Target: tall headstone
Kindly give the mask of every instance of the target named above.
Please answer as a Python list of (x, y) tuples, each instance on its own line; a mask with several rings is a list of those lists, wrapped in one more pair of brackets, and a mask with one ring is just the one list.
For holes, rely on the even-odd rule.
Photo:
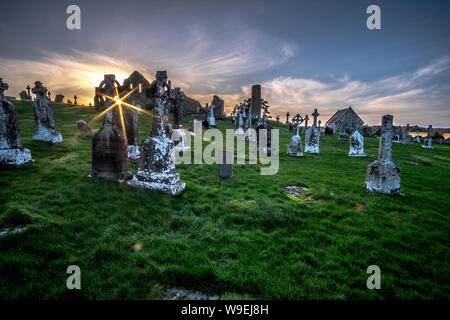
[(174, 153), (174, 143), (171, 138), (166, 129), (166, 125), (163, 118), (166, 105), (173, 99), (173, 91), (167, 81), (167, 71), (157, 71), (153, 90), (151, 90), (151, 95), (155, 100), (154, 115), (152, 129), (150, 136), (143, 142), (139, 167), (137, 172), (128, 184), (133, 186), (157, 190), (174, 195), (180, 194), (185, 188), (185, 183), (180, 180), (180, 176), (176, 171)]
[[(95, 134), (92, 140), (92, 169), (87, 175), (87, 177), (95, 177), (108, 180), (121, 181), (130, 179), (132, 175), (128, 169), (128, 155), (127, 140), (119, 126), (121, 126), (118, 107), (114, 107), (105, 113), (103, 125), (101, 129)], [(115, 75), (111, 74), (104, 76), (105, 94), (111, 97), (116, 95), (114, 85), (115, 81)], [(116, 103), (114, 100), (106, 99), (104, 106), (105, 111)]]
[(303, 122), (303, 119), (300, 114), (298, 114), (292, 119), (296, 124), (296, 135), (294, 135), (291, 139), (289, 146), (288, 145), (287, 155), (297, 157), (302, 157), (303, 155), (301, 138), (299, 134), (299, 130), (301, 122)]
[(288, 111), (286, 114), (286, 120), (285, 124), (287, 129), (289, 130), (290, 126), (289, 118), (290, 114)]
[(305, 135), (308, 128), (308, 123), (309, 119), (308, 115), (305, 115), (304, 120), (305, 124), (303, 132), (304, 136)]
[(243, 121), (244, 113), (243, 107), (241, 104), (238, 109), (238, 127), (235, 131), (235, 135), (241, 135), (245, 134), (245, 132), (243, 128), (244, 124), (244, 119)]
[(350, 139), (350, 145), (349, 156), (358, 157), (365, 157), (364, 148), (364, 139), (362, 135), (356, 130), (353, 134)]
[(74, 98), (74, 105), (77, 105), (77, 99), (78, 97), (76, 95), (72, 98)]
[(320, 134), (321, 132), (321, 120), (319, 120), (318, 123), (318, 128)]
[(174, 97), (173, 101), (174, 105), (174, 129), (172, 135), (172, 139), (175, 144), (174, 150), (178, 152), (187, 152), (190, 148), (186, 142), (186, 133), (182, 126), (182, 122), (183, 108), (186, 98), (184, 92), (179, 88), (174, 88)]
[[(305, 138), (305, 152), (308, 153), (319, 154), (320, 133), (317, 127), (317, 118), (319, 115), (316, 108), (313, 113), (312, 116), (314, 117), (314, 121), (312, 126), (307, 129), (306, 129)], [(308, 117), (306, 114), (305, 119), (305, 121), (307, 121)], [(306, 123), (305, 124), (305, 128), (308, 128), (307, 127)]]
[(428, 149), (433, 149), (432, 138), (432, 125), (429, 125), (429, 126), (427, 130), (427, 136), (424, 140), (424, 145), (423, 143), (422, 147)]
[(28, 85), (27, 84), (26, 91), (27, 89), (27, 94), (29, 98), (30, 101), (32, 98), (30, 91), (31, 91), (31, 87)]
[(368, 190), (378, 192), (390, 194), (391, 193), (400, 193), (400, 168), (395, 165), (392, 161), (392, 147), (393, 125), (393, 115), (384, 115), (382, 118), (382, 124), (379, 149), (379, 155), (377, 160), (369, 164), (366, 175), (365, 186)]
[(415, 138), (416, 143), (421, 143), (420, 135), (420, 131), (417, 131), (417, 134)]
[(272, 133), (273, 127), (267, 123), (265, 118), (263, 118), (263, 120), (259, 122), (257, 126), (256, 125), (257, 143), (257, 148), (258, 152), (261, 152), (270, 155), (275, 152), (277, 151), (272, 148)]
[(23, 148), (21, 139), (19, 126), (17, 118), (17, 114), (14, 105), (6, 99), (4, 93), (8, 88), (8, 84), (3, 82), (3, 81), (0, 77), (0, 164), (19, 166), (31, 165), (34, 161), (31, 156), (30, 150)]
[(44, 87), (40, 81), (36, 81), (35, 86), (31, 91), (36, 95), (36, 99), (33, 102), (34, 116), (35, 114), (36, 131), (33, 136), (33, 140), (39, 141), (43, 141), (48, 142), (54, 144), (62, 143), (63, 139), (61, 135), (55, 128), (55, 123), (53, 115), (53, 112), (50, 101), (47, 98), (47, 88)]
[(261, 96), (261, 85), (257, 84), (256, 85), (252, 85), (252, 92), (251, 103), (251, 107), (253, 111), (253, 116), (261, 118), (261, 105), (262, 101)]
[(252, 110), (251, 108), (248, 110), (246, 122), (245, 141), (248, 142), (256, 142), (256, 134), (255, 136), (254, 131), (252, 128)]
[(61, 94), (57, 94), (55, 97), (54, 102), (57, 103), (63, 103), (64, 95)]
[(139, 111), (135, 109), (124, 107), (126, 108), (122, 108), (125, 127), (126, 139), (128, 147), (128, 157), (131, 161), (135, 162), (139, 160), (140, 154), (140, 149), (138, 139), (138, 125)]
[(219, 155), (218, 173), (220, 178), (232, 178), (233, 168), (233, 152), (231, 151), (223, 150)]
[(215, 117), (214, 113), (214, 109), (217, 107), (213, 104), (211, 104), (208, 111), (209, 112), (209, 116), (208, 121), (210, 127), (216, 127)]

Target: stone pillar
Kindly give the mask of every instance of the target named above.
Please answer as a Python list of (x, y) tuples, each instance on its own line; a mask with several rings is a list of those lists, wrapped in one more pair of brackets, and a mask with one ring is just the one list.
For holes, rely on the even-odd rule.
[(261, 116), (261, 101), (262, 103), (261, 96), (261, 85), (257, 84), (256, 85), (252, 85), (252, 90), (251, 107), (253, 111), (253, 115), (260, 118)]
[(365, 186), (368, 190), (383, 193), (400, 193), (400, 169), (391, 161), (392, 153), (393, 120), (393, 115), (384, 115), (382, 118), (382, 124), (379, 149), (379, 155), (378, 160), (369, 164), (366, 175)]
[[(130, 179), (132, 175), (128, 170), (128, 151), (126, 139), (117, 123), (119, 118), (117, 108), (115, 107), (106, 112), (102, 128), (95, 134), (92, 140), (92, 168), (86, 177), (95, 177), (108, 180), (119, 181)], [(112, 97), (116, 95), (114, 86), (115, 80), (115, 75), (105, 75), (104, 78), (105, 87), (104, 88), (105, 94)], [(115, 104), (115, 101), (107, 99), (105, 103), (105, 110)]]

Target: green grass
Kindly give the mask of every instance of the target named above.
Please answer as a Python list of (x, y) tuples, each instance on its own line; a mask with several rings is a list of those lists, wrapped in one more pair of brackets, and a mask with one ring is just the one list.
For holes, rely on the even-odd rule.
[[(260, 165), (234, 165), (233, 179), (219, 180), (217, 165), (179, 165), (177, 169), (187, 189), (178, 197), (85, 177), (91, 166), (91, 139), (80, 137), (74, 121), (81, 119), (89, 121), (96, 114), (74, 106), (54, 104), (56, 124), (64, 139), (64, 145), (54, 146), (32, 141), (34, 118), (30, 102), (15, 101), (24, 147), (29, 148), (36, 163), (31, 167), (19, 169), (0, 167), (0, 223), (2, 227), (27, 224), (29, 228), (23, 232), (0, 237), (0, 297), (8, 299), (28, 298), (39, 299), (159, 299), (164, 297), (166, 288), (179, 287), (220, 295), (225, 298), (302, 299), (413, 299), (450, 298), (449, 239), (450, 147), (438, 145), (431, 151), (415, 145), (393, 145), (393, 160), (402, 170), (402, 191), (406, 197), (370, 193), (363, 188), (367, 165), (377, 158), (378, 139), (365, 138), (366, 158), (348, 158), (349, 142), (338, 142), (336, 137), (321, 137), (321, 154), (294, 158), (285, 155), (291, 134), (280, 126), (280, 169), (276, 176), (260, 176)], [(66, 289), (66, 268), (72, 264), (80, 265), (82, 290)], [(366, 289), (367, 267), (372, 264), (379, 265), (382, 275), (382, 290)], [(288, 185), (306, 186), (308, 190), (305, 198), (291, 198), (281, 188)], [(151, 118), (140, 116), (140, 142), (149, 135)], [(231, 122), (217, 121), (219, 129), (231, 128)], [(132, 250), (135, 243), (144, 245), (140, 251)], [(357, 210), (357, 204), (363, 205), (366, 210)], [(101, 124), (99, 120), (93, 125), (97, 130)]]

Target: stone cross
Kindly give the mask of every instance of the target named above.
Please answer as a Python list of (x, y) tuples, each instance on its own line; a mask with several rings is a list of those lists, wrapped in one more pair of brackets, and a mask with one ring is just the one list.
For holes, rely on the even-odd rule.
[(320, 133), (321, 124), (321, 120), (318, 121), (318, 127)]
[(296, 122), (296, 134), (298, 137), (299, 133), (299, 127), (301, 123), (302, 121), (303, 123), (303, 119), (300, 114), (298, 114), (294, 117), (293, 118), (292, 120), (295, 124)]
[(26, 88), (27, 90), (28, 96), (30, 96), (30, 92), (31, 88), (28, 84)]
[(305, 123), (305, 125), (304, 129), (303, 134), (305, 134), (308, 127), (308, 122), (309, 118), (308, 115), (305, 115), (304, 119)]
[(366, 175), (365, 186), (368, 190), (384, 193), (400, 193), (400, 169), (392, 161), (392, 148), (393, 126), (393, 115), (384, 115), (382, 118), (382, 124), (380, 140), (378, 160), (369, 164)]
[(77, 104), (77, 96), (76, 95), (72, 98), (74, 98), (74, 104)]
[(314, 120), (313, 125), (316, 126), (317, 126), (317, 117), (319, 116), (319, 112), (318, 114), (317, 109), (314, 109), (314, 113), (312, 113), (312, 115), (314, 118)]
[(286, 117), (286, 123), (289, 123), (289, 118), (290, 114), (288, 111), (286, 115), (287, 119)]

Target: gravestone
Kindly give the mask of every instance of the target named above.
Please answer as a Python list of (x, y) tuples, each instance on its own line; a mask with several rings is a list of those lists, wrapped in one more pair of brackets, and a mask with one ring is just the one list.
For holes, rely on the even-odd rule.
[(74, 105), (77, 105), (77, 96), (76, 95), (72, 98), (74, 98)]
[(245, 141), (246, 142), (256, 142), (256, 136), (254, 132), (255, 132), (252, 128), (252, 110), (251, 107), (248, 111), (248, 113), (246, 121)]
[(157, 190), (174, 195), (180, 194), (185, 188), (185, 183), (180, 180), (180, 176), (176, 171), (174, 153), (174, 143), (168, 134), (164, 120), (164, 112), (166, 105), (173, 100), (173, 91), (167, 81), (167, 71), (157, 71), (156, 76), (156, 81), (151, 85), (155, 88), (150, 91), (151, 98), (154, 98), (155, 104), (153, 111), (154, 115), (151, 134), (142, 144), (139, 168), (133, 179), (127, 183), (132, 186)]
[(57, 94), (55, 97), (54, 102), (57, 103), (63, 103), (64, 95), (61, 94)]
[(35, 86), (31, 91), (36, 95), (36, 99), (33, 101), (33, 105), (36, 127), (36, 131), (33, 136), (33, 140), (49, 142), (49, 143), (56, 144), (62, 143), (63, 139), (61, 135), (55, 128), (55, 123), (53, 115), (53, 110), (50, 102), (47, 98), (47, 88), (44, 87), (40, 81), (36, 81)]
[(222, 151), (219, 155), (219, 160), (218, 171), (219, 177), (224, 178), (232, 178), (233, 168), (233, 153), (232, 151), (222, 150)]
[(182, 129), (182, 122), (183, 106), (185, 102), (185, 95), (180, 88), (175, 88), (174, 91), (174, 129), (172, 135), (172, 139), (175, 144), (174, 148), (176, 152), (185, 152), (191, 149), (186, 143), (186, 134), (184, 129)]
[[(305, 135), (308, 128), (308, 122), (309, 118), (308, 115), (305, 115), (304, 120), (305, 124), (303, 132), (303, 135)], [(305, 144), (306, 146), (306, 143)]]
[(329, 125), (325, 127), (325, 131), (324, 131), (326, 136), (333, 136), (333, 127)]
[(66, 103), (68, 104), (72, 104), (72, 102), (69, 98)]
[(318, 128), (320, 134), (321, 132), (321, 123), (322, 123), (320, 119), (318, 122)]
[(24, 90), (20, 92), (19, 95), (20, 99), (23, 100), (31, 100), (31, 97), (28, 96), (26, 91)]
[(235, 107), (232, 113), (232, 124), (235, 124), (236, 120), (236, 107)]
[(279, 122), (280, 121), (280, 117), (278, 114), (276, 117), (276, 121)]
[(267, 117), (263, 116), (263, 120), (258, 122), (258, 125), (256, 126), (257, 142), (257, 148), (258, 152), (268, 154), (266, 155), (271, 155), (271, 154), (276, 152), (277, 151), (272, 149), (272, 132), (273, 128), (272, 126), (267, 124), (266, 118)]
[[(317, 118), (319, 115), (316, 108), (313, 113), (312, 116), (314, 117), (314, 121), (312, 126), (307, 129), (305, 135), (305, 152), (315, 154), (319, 154), (320, 133), (319, 132), (317, 126)], [(306, 120), (307, 116), (305, 116)], [(306, 129), (306, 124), (305, 127)]]
[(362, 135), (356, 130), (353, 134), (350, 139), (350, 145), (349, 156), (358, 157), (365, 157), (364, 148), (364, 139)]
[(341, 133), (338, 138), (338, 141), (347, 141), (348, 139), (348, 134), (346, 133)]
[[(128, 169), (128, 150), (125, 136), (120, 128), (118, 127), (119, 111), (116, 106), (105, 113), (104, 120), (102, 127), (94, 136), (92, 140), (92, 168), (86, 177), (95, 177), (103, 179), (121, 182), (131, 178), (131, 174)], [(105, 94), (111, 97), (116, 95), (114, 86), (115, 78), (114, 74), (104, 75)], [(116, 102), (108, 98), (105, 102), (104, 107), (104, 112)]]
[(418, 132), (417, 130), (417, 134), (415, 138), (416, 143), (421, 143), (420, 134), (419, 130)]
[(244, 109), (243, 111), (243, 106), (241, 105), (238, 110), (238, 127), (236, 131), (235, 129), (235, 135), (244, 135), (245, 133), (244, 129), (243, 128), (244, 124), (243, 117)]
[(214, 104), (211, 104), (208, 111), (209, 113), (208, 124), (209, 122), (209, 127), (216, 127), (215, 117), (214, 113), (214, 109), (216, 108)]
[(78, 129), (83, 136), (89, 137), (93, 137), (94, 135), (94, 133), (92, 129), (87, 122), (83, 120), (80, 120), (76, 122)]
[(432, 136), (431, 138), (432, 132), (432, 125), (429, 125), (428, 129), (427, 130), (427, 138), (424, 139), (424, 145), (423, 143), (422, 147), (428, 149), (433, 149), (432, 140)]
[(8, 84), (3, 82), (3, 81), (0, 77), (0, 164), (18, 166), (18, 167), (32, 164), (34, 161), (31, 156), (30, 150), (23, 148), (21, 139), (19, 126), (17, 118), (17, 114), (14, 105), (6, 99), (4, 93), (8, 88)]
[(376, 192), (387, 193), (387, 194), (400, 192), (400, 168), (395, 165), (391, 160), (392, 154), (393, 117), (392, 115), (384, 115), (382, 118), (382, 124), (380, 140), (378, 160), (371, 163), (368, 167), (365, 180), (365, 186), (368, 190)]
[(303, 123), (303, 119), (300, 114), (298, 114), (292, 119), (296, 124), (296, 135), (294, 135), (291, 139), (289, 146), (288, 145), (287, 155), (297, 157), (302, 157), (303, 155), (301, 138), (299, 134), (299, 128), (302, 121)]
[(124, 122), (125, 126), (126, 140), (128, 147), (127, 146), (128, 152), (128, 158), (134, 162), (139, 161), (140, 155), (140, 149), (138, 139), (138, 120), (140, 111), (135, 109), (126, 107), (122, 109)]
[(290, 129), (290, 125), (289, 118), (290, 114), (288, 111), (286, 114), (286, 120), (285, 124), (287, 129), (289, 130)]
[(49, 91), (48, 90), (47, 97), (49, 101), (50, 103), (51, 101), (51, 92)]

